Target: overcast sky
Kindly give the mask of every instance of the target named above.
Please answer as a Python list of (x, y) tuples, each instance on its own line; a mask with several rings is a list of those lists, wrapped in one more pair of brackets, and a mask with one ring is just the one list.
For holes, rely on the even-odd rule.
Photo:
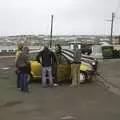
[(116, 12), (116, 17), (114, 23), (114, 34), (120, 34), (120, 4), (119, 0), (0, 0), (0, 16), (1, 14), (0, 21), (0, 35), (4, 36), (7, 35), (29, 34), (49, 34), (50, 32), (50, 28), (51, 14), (54, 14), (54, 25), (53, 34), (56, 35), (68, 35), (95, 34), (110, 34), (110, 22), (106, 21), (107, 20), (111, 19), (111, 16), (112, 12)]

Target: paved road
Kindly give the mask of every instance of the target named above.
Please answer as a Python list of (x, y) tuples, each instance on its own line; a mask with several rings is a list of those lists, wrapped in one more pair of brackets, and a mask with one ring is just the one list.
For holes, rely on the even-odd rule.
[(100, 67), (99, 72), (102, 73), (100, 74), (106, 78), (104, 79), (106, 79), (110, 82), (111, 82), (119, 87), (120, 87), (120, 59), (105, 59), (105, 60), (100, 62), (99, 69)]
[(70, 88), (69, 86), (65, 85), (59, 87), (53, 88), (41, 88), (40, 84), (35, 84), (35, 83), (30, 86), (30, 93), (26, 94), (20, 93), (20, 92), (16, 90), (15, 81), (14, 69), (13, 64), (13, 59), (11, 58), (7, 59), (3, 58), (5, 59), (0, 59), (0, 68), (6, 68), (8, 67), (10, 69), (0, 69), (0, 120), (120, 120), (120, 97), (112, 93), (107, 91), (106, 89), (102, 88), (95, 83), (82, 85), (78, 88)]
[(108, 86), (110, 91), (114, 92), (115, 94), (120, 95), (120, 59), (105, 59), (104, 61), (100, 61), (99, 63), (99, 67), (98, 71), (99, 71), (101, 77), (99, 77), (99, 80), (104, 81), (102, 82), (106, 81), (105, 84), (106, 82), (106, 86)]

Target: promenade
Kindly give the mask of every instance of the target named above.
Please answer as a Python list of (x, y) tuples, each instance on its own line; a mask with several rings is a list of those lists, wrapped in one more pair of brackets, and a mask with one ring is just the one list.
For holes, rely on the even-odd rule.
[[(81, 85), (77, 88), (72, 88), (67, 85), (63, 85), (58, 87), (50, 88), (42, 88), (40, 84), (38, 84), (34, 83), (30, 85), (30, 92), (27, 94), (22, 93), (17, 90), (16, 85), (16, 79), (14, 63), (14, 58), (10, 57), (12, 58), (1, 58), (0, 61), (0, 120), (54, 120), (120, 120), (120, 96), (115, 94), (114, 94), (104, 87), (103, 86), (101, 82), (101, 87), (98, 83), (100, 82), (97, 81), (93, 83), (89, 84), (85, 84)], [(120, 60), (115, 59), (117, 60), (105, 60), (100, 62), (100, 66), (99, 71), (103, 77), (109, 81), (109, 82), (113, 83), (119, 87), (119, 77), (120, 63), (119, 65)], [(112, 66), (110, 65), (112, 62)]]

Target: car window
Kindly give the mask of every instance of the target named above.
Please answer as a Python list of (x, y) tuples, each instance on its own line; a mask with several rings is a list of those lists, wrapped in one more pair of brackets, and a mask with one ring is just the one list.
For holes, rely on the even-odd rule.
[(60, 63), (61, 64), (68, 64), (68, 63), (67, 59), (63, 56), (61, 54)]
[[(68, 64), (68, 63), (67, 59), (63, 56), (61, 54), (60, 59), (60, 64)], [(38, 52), (34, 52), (30, 53), (30, 59), (32, 60), (36, 60), (36, 56), (38, 55)]]

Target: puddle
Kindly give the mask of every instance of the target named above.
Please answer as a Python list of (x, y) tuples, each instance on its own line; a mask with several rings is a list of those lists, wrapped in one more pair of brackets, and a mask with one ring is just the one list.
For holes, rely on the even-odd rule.
[(70, 115), (66, 115), (66, 116), (59, 118), (62, 120), (76, 120), (76, 118), (75, 117)]
[(19, 104), (23, 103), (23, 101), (9, 101), (11, 102), (7, 102), (0, 106), (0, 107), (4, 108), (5, 107), (12, 107)]
[(2, 67), (4, 68), (0, 68), (2, 70), (9, 70), (9, 67)]
[(76, 118), (72, 116), (66, 116), (59, 119), (63, 120), (75, 120)]

